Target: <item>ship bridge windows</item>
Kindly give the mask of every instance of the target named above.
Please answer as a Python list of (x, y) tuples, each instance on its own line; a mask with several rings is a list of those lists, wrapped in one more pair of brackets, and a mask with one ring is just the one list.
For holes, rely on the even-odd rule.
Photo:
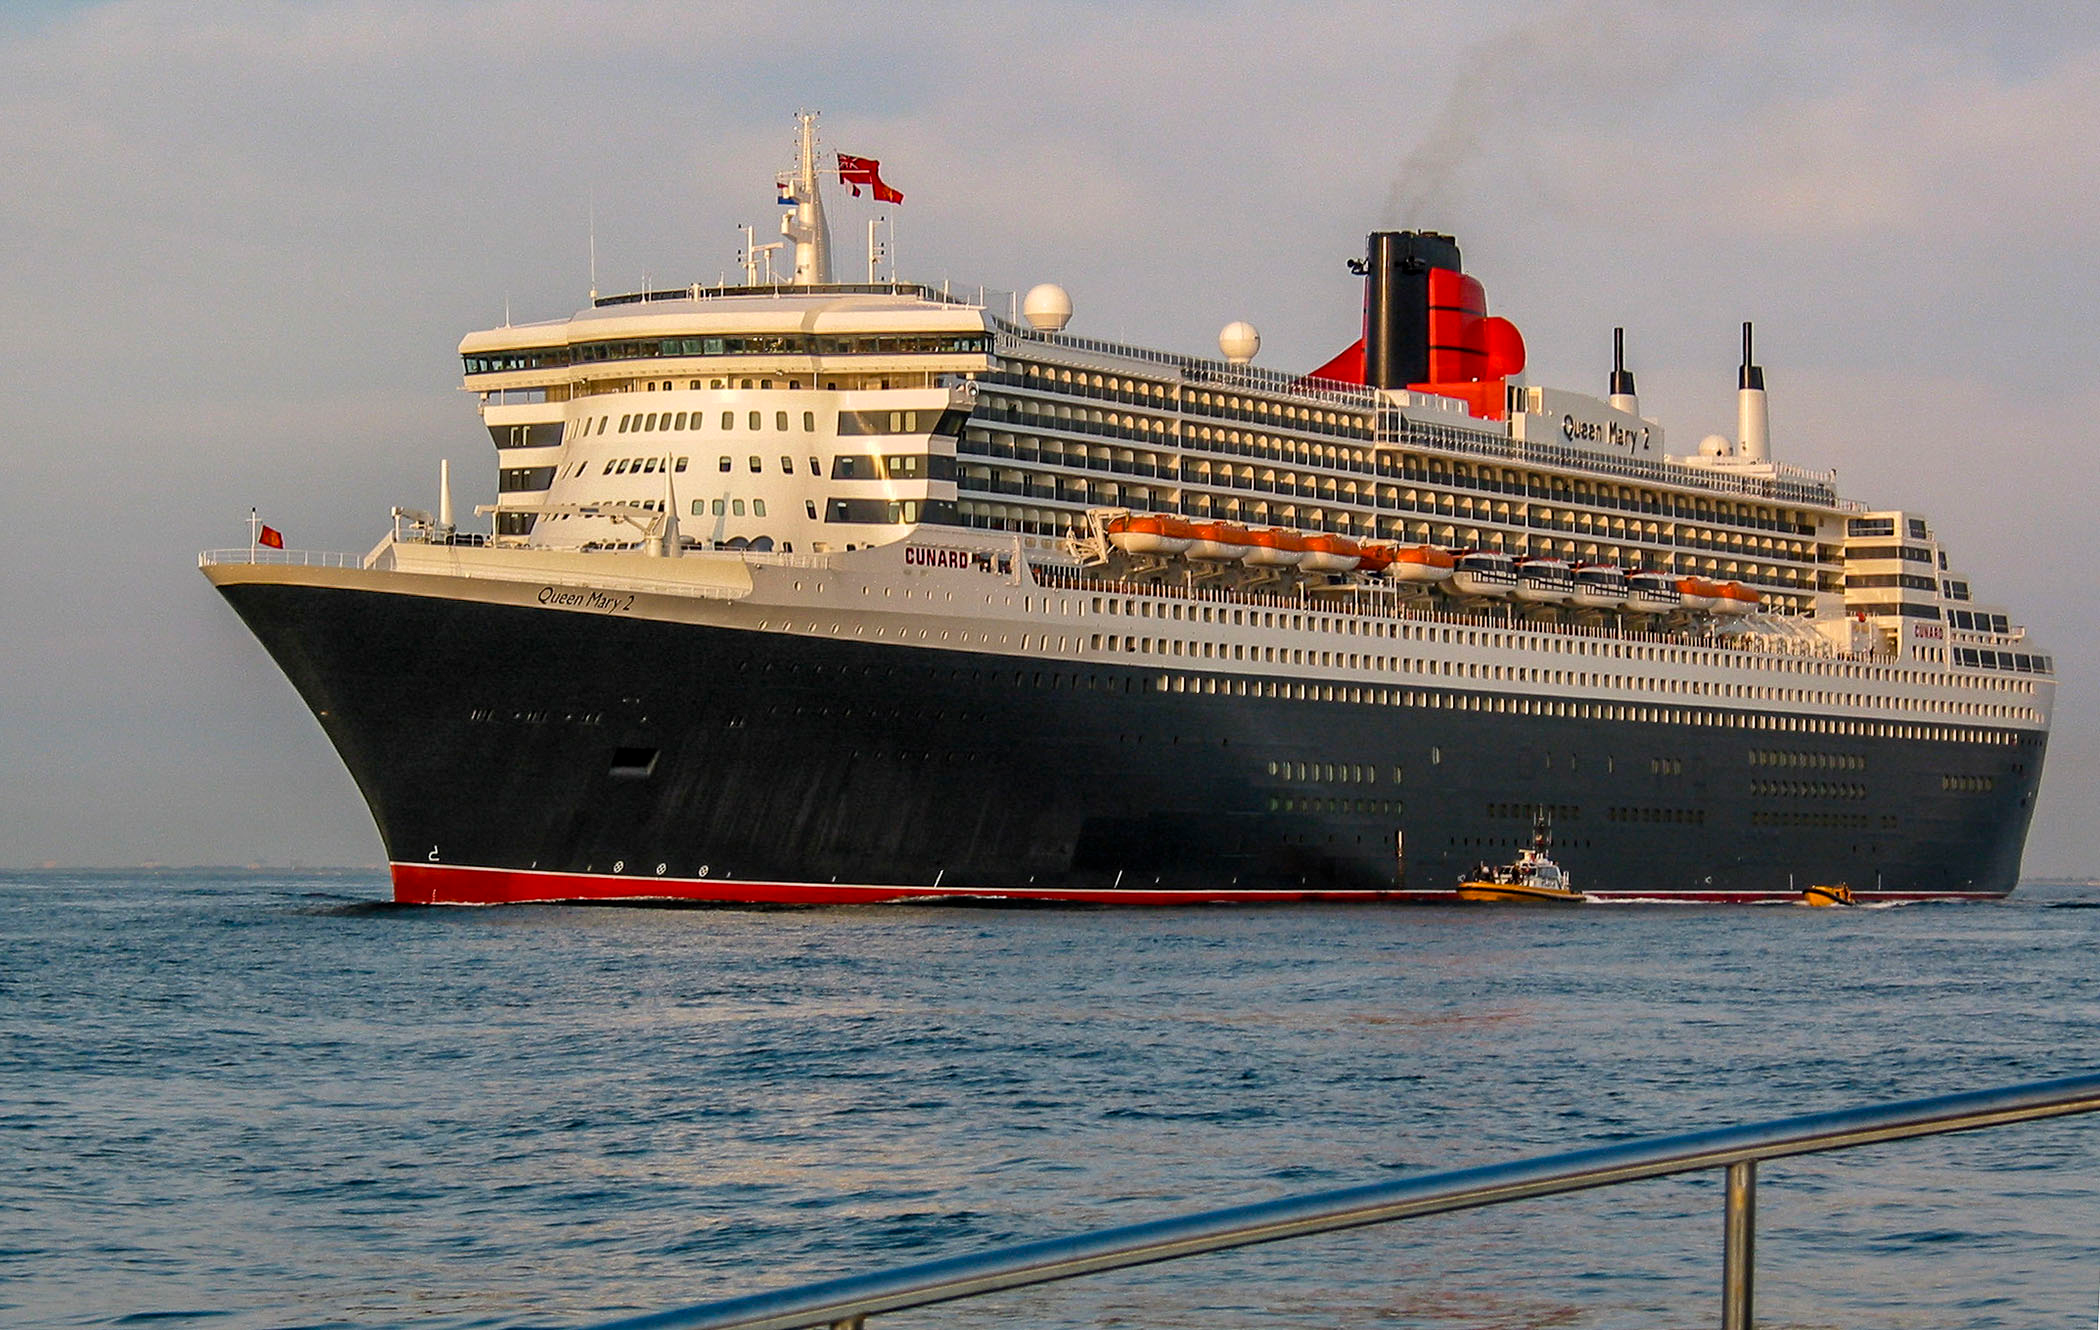
[(828, 523), (866, 524), (905, 524), (923, 522), (953, 525), (957, 520), (955, 503), (942, 500), (921, 500), (845, 499), (833, 498), (826, 504), (825, 519)]
[(1955, 628), (1963, 630), (2007, 634), (2010, 630), (2009, 621), (2006, 615), (1986, 613), (1982, 611), (1954, 610), (1949, 613)]
[(522, 425), (492, 425), (488, 427), (495, 447), (502, 449), (556, 446), (561, 442), (564, 426), (558, 422)]
[(1932, 564), (1934, 555), (1929, 548), (1909, 545), (1847, 547), (1844, 559), (1848, 562), (1876, 559), (1899, 559), (1903, 561)]
[(551, 466), (521, 468), (504, 468), (499, 473), (499, 492), (507, 493), (545, 491), (551, 488), (556, 468)]

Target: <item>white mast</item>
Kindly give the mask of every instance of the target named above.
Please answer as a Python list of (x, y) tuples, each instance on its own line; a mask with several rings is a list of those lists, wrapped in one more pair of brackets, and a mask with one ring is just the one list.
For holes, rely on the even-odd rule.
[(1752, 324), (1746, 321), (1743, 325), (1743, 362), (1739, 372), (1738, 432), (1738, 455), (1751, 462), (1764, 463), (1770, 461), (1768, 408), (1762, 368), (1754, 363), (1752, 348)]
[(829, 284), (831, 280), (829, 229), (823, 211), (817, 178), (816, 113), (802, 112), (797, 115), (799, 126), (798, 161), (793, 190), (794, 212), (782, 217), (782, 234), (794, 243), (795, 263), (793, 282), (798, 285)]

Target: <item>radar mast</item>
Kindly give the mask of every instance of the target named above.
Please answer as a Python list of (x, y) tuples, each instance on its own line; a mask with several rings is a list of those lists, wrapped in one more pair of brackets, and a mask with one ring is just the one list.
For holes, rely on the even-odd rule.
[(818, 183), (816, 128), (817, 113), (799, 111), (798, 161), (788, 201), (793, 203), (794, 211), (782, 216), (781, 233), (794, 244), (795, 261), (793, 283), (806, 286), (828, 284), (831, 280), (829, 227), (824, 215)]

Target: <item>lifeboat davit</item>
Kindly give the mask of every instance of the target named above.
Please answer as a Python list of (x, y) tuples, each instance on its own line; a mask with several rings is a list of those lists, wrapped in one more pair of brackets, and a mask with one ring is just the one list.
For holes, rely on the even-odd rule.
[(1719, 584), (1697, 577), (1678, 578), (1677, 585), (1682, 608), (1693, 611), (1709, 612), (1717, 609), (1722, 592)]
[(1362, 549), (1356, 541), (1344, 536), (1328, 534), (1313, 534), (1303, 537), (1304, 553), (1299, 566), (1309, 571), (1342, 573), (1356, 570), (1362, 561)]
[(1385, 574), (1392, 580), (1419, 583), (1435, 583), (1447, 581), (1453, 576), (1457, 556), (1453, 552), (1428, 545), (1401, 546), (1392, 550)]
[(1642, 570), (1627, 575), (1626, 607), (1637, 613), (1658, 614), (1673, 612), (1681, 608), (1682, 601), (1677, 579), (1668, 573)]
[(1574, 594), (1575, 588), (1571, 569), (1567, 563), (1558, 559), (1532, 557), (1516, 560), (1515, 565), (1517, 580), (1514, 593), (1518, 599), (1533, 603), (1556, 604), (1570, 600)]
[(1249, 566), (1264, 567), (1296, 567), (1302, 563), (1308, 551), (1307, 540), (1295, 532), (1277, 528), (1264, 528), (1249, 532), (1249, 545), (1241, 555), (1242, 561)]
[(1238, 562), (1252, 545), (1252, 534), (1247, 528), (1226, 522), (1202, 522), (1191, 524), (1191, 540), (1184, 552), (1186, 558), (1196, 561), (1215, 562)]
[(1573, 588), (1571, 602), (1579, 607), (1593, 609), (1614, 609), (1626, 605), (1628, 598), (1628, 585), (1624, 572), (1614, 565), (1578, 564), (1573, 568)]
[(1718, 594), (1714, 610), (1719, 615), (1732, 617), (1745, 615), (1756, 612), (1761, 607), (1761, 594), (1754, 589), (1735, 581), (1720, 584), (1716, 589)]
[(1517, 576), (1512, 557), (1500, 552), (1476, 549), (1457, 552), (1454, 559), (1449, 586), (1461, 595), (1507, 597), (1516, 590)]
[(1185, 553), (1191, 545), (1194, 533), (1193, 525), (1180, 518), (1161, 514), (1128, 514), (1108, 519), (1105, 528), (1110, 543), (1127, 554), (1146, 555), (1173, 555)]

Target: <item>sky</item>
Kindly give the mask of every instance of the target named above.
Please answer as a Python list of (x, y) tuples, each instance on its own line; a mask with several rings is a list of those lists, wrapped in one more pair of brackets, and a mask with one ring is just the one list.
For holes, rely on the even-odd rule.
[[(364, 551), (385, 532), (391, 505), (432, 506), (439, 458), (451, 459), (460, 509), (494, 498), (494, 453), (459, 382), (458, 338), (475, 328), (569, 315), (602, 290), (713, 282), (732, 269), (741, 224), (776, 227), (770, 182), (790, 162), (796, 109), (820, 109), (826, 145), (877, 159), (909, 201), (895, 212), (900, 277), (1005, 291), (1056, 280), (1072, 293), (1075, 332), (1207, 355), (1225, 322), (1256, 323), (1265, 366), (1309, 369), (1357, 336), (1360, 288), (1344, 267), (1369, 230), (1416, 225), (1455, 234), (1492, 307), (1524, 330), (1531, 382), (1603, 392), (1614, 325), (1673, 452), (1731, 426), (1740, 322), (1755, 320), (1778, 459), (1836, 471), (1848, 496), (1926, 514), (1983, 600), (2005, 605), (2060, 664), (2059, 709), (2026, 872), (2091, 878), (2100, 859), (2100, 560), (2081, 554), (2100, 477), (2100, 346), (2100, 20), (2087, 5), (1464, 3), (706, 5), (641, 1), (198, 3), (18, 4), (0, 10), (0, 316), (15, 372), (0, 419), (0, 520), (24, 539), (0, 590), (0, 865), (378, 864), (384, 856), (356, 790), (289, 686), (196, 570), (197, 551), (245, 544), (251, 504), (297, 548)], [(833, 199), (840, 267), (859, 267), (865, 212)]]

